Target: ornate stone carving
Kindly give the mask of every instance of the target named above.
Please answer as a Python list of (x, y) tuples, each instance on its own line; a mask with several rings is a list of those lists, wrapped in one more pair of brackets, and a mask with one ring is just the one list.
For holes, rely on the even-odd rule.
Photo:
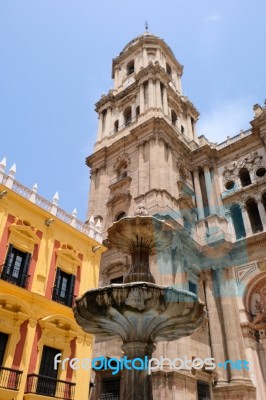
[(243, 156), (237, 160), (228, 164), (225, 168), (223, 172), (223, 178), (224, 182), (235, 179), (241, 169), (245, 167), (249, 170), (250, 170), (254, 167), (258, 167), (261, 165), (263, 157), (259, 155), (257, 151), (249, 154), (245, 156)]
[(143, 204), (139, 204), (136, 209), (134, 213), (135, 216), (140, 215), (144, 215), (142, 216), (148, 215), (148, 213), (147, 209)]
[(266, 285), (261, 289), (260, 288), (259, 292), (253, 294), (252, 299), (251, 308), (252, 306), (252, 312), (256, 314), (256, 316), (253, 321), (253, 323), (255, 327), (261, 329), (262, 325), (266, 324)]
[(129, 168), (128, 167), (130, 163), (130, 158), (128, 154), (126, 153), (122, 153), (124, 154), (119, 155), (116, 160), (113, 166), (114, 171), (118, 172), (118, 173), (123, 169)]

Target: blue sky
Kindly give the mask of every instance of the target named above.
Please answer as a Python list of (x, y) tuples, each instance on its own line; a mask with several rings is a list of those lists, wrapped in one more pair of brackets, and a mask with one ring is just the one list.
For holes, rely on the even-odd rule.
[(144, 32), (144, 21), (148, 20), (150, 32), (163, 38), (172, 49), (180, 63), (184, 65), (183, 84), (183, 93), (189, 97), (201, 114), (197, 134), (205, 134), (210, 140), (220, 142), (227, 137), (249, 128), (249, 122), (253, 117), (252, 106), (256, 103), (263, 104), (266, 94), (265, 86), (266, 54), (265, 48), (266, 26), (265, 22), (266, 4), (264, 0), (243, 1), (237, 0), (216, 1), (212, 0), (193, 1), (165, 0), (99, 0), (95, 2), (91, 0), (0, 0), (0, 132), (1, 144), (0, 159), (7, 155), (7, 171), (14, 162), (17, 166), (16, 179), (29, 188), (37, 181), (39, 194), (51, 200), (55, 192), (59, 192), (59, 206), (69, 212), (77, 207), (79, 220), (86, 220), (89, 179), (89, 172), (84, 160), (92, 151), (97, 129), (97, 116), (94, 110), (94, 105), (101, 95), (112, 87), (111, 72), (111, 61), (132, 38)]

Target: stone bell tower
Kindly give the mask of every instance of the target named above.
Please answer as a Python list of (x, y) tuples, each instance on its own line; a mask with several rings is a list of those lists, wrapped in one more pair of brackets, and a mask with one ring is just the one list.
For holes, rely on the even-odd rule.
[[(99, 120), (97, 141), (92, 155), (87, 158), (87, 164), (91, 169), (91, 183), (88, 219), (93, 215), (95, 219), (101, 221), (104, 231), (116, 219), (133, 213), (137, 205), (143, 203), (150, 215), (159, 212), (176, 212), (194, 207), (192, 179), (189, 169), (189, 152), (197, 145), (196, 124), (199, 113), (187, 97), (182, 95), (181, 80), (183, 69), (166, 43), (159, 38), (146, 32), (130, 42), (112, 62), (112, 76), (115, 86), (95, 104)], [(182, 203), (180, 192), (186, 182), (186, 193), (192, 195), (183, 197), (185, 204)], [(192, 224), (193, 216), (185, 212), (184, 218), (187, 224)]]

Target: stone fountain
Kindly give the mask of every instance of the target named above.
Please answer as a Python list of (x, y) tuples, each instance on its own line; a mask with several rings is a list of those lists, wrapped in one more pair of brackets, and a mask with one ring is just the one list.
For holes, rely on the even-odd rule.
[[(149, 257), (162, 249), (170, 248), (173, 236), (172, 227), (164, 221), (145, 214), (143, 207), (139, 207), (136, 217), (126, 217), (114, 223), (108, 230), (108, 246), (119, 250), (130, 255), (132, 261), (130, 270), (123, 284), (115, 284), (96, 289), (90, 290), (77, 300), (74, 309), (74, 313), (77, 323), (87, 332), (106, 339), (121, 338), (123, 342), (122, 349), (127, 359), (131, 360), (135, 358), (150, 358), (155, 348), (154, 341), (167, 340), (175, 340), (181, 337), (191, 335), (200, 325), (205, 317), (204, 306), (192, 292), (177, 290), (174, 287), (157, 286), (149, 268)], [(152, 400), (152, 390), (151, 377), (146, 369), (140, 370), (135, 369), (129, 370), (124, 368), (122, 376), (123, 381), (120, 399), (125, 400)]]

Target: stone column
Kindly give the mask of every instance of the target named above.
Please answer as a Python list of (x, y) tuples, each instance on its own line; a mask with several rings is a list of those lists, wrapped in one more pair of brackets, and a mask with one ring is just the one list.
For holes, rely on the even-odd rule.
[(178, 193), (177, 180), (174, 171), (173, 151), (173, 148), (169, 146), (168, 147), (168, 159), (167, 163), (168, 181), (168, 189), (167, 189), (169, 192), (170, 193), (177, 198), (178, 197)]
[(247, 209), (245, 204), (244, 203), (241, 207), (243, 217), (243, 221), (246, 233), (246, 236), (248, 236), (252, 234), (252, 230), (248, 214)]
[(165, 143), (163, 139), (159, 139), (158, 144), (158, 152), (157, 159), (159, 175), (160, 189), (162, 190), (166, 189), (166, 179), (167, 179), (165, 175)]
[(193, 172), (194, 179), (195, 193), (196, 200), (198, 213), (198, 218), (199, 220), (204, 219), (205, 215), (204, 214), (204, 209), (203, 205), (201, 189), (200, 184), (198, 169), (196, 168)]
[(257, 202), (258, 209), (260, 216), (263, 227), (263, 230), (266, 230), (266, 216), (265, 209), (261, 200), (260, 198)]
[[(215, 271), (216, 281), (219, 292), (221, 304), (223, 318), (222, 318), (224, 329), (228, 359), (233, 361), (245, 359), (245, 354), (243, 338), (240, 326), (240, 322), (237, 311), (236, 296), (236, 292), (233, 273), (233, 268), (223, 268)], [(230, 382), (235, 383), (240, 383), (244, 380), (248, 380), (244, 369), (239, 370), (235, 368), (230, 368)]]
[(187, 116), (187, 122), (188, 132), (188, 136), (192, 141), (193, 139), (193, 134), (191, 121), (191, 117), (188, 115)]
[[(212, 354), (215, 360), (215, 363), (224, 363), (226, 359), (224, 347), (223, 342), (223, 337), (221, 319), (221, 315), (219, 314), (218, 301), (217, 295), (214, 291), (213, 280), (213, 274), (212, 269), (208, 271), (204, 271), (205, 292), (206, 298), (206, 303), (208, 311), (209, 323), (210, 334)], [(216, 370), (218, 377), (217, 385), (223, 385), (227, 383), (227, 372), (222, 368), (217, 368)]]
[(218, 214), (223, 217), (225, 217), (225, 212), (221, 197), (221, 193), (219, 183), (219, 178), (217, 169), (216, 165), (213, 165), (213, 173), (214, 171), (213, 181), (215, 192), (215, 196), (217, 200), (218, 210)]
[(98, 123), (98, 128), (97, 141), (101, 141), (102, 139), (102, 129), (103, 117), (102, 113), (99, 113), (98, 118), (99, 122)]
[(158, 177), (156, 173), (157, 158), (156, 145), (156, 141), (155, 137), (154, 137), (150, 139), (149, 144), (149, 170), (150, 190), (154, 189), (156, 187), (156, 183), (158, 179)]
[(134, 101), (133, 105), (132, 103), (131, 111), (131, 115), (132, 123), (136, 118), (136, 101)]
[(140, 86), (140, 114), (144, 113), (145, 107), (144, 91), (144, 86), (142, 83)]
[(229, 209), (227, 212), (226, 210), (225, 216), (228, 221), (228, 228), (229, 234), (233, 241), (237, 240), (236, 239), (236, 234), (234, 228), (233, 222), (232, 219), (231, 212)]
[(158, 80), (156, 80), (156, 104), (158, 109), (162, 109), (162, 103), (161, 92), (160, 81)]
[(167, 92), (165, 86), (163, 88), (163, 111), (166, 116), (168, 116), (168, 107)]
[(139, 184), (139, 192), (138, 194), (140, 195), (145, 193), (145, 180), (146, 174), (144, 160), (144, 153), (145, 145), (143, 141), (142, 143), (140, 143), (138, 148), (139, 152), (139, 180), (138, 178)]
[[(131, 369), (131, 370), (124, 368), (121, 373), (122, 377), (121, 391), (120, 394), (121, 399), (126, 400), (153, 400), (152, 390), (152, 386), (151, 375), (148, 375), (147, 369), (141, 370)], [(124, 357), (126, 356), (128, 360), (134, 360), (132, 359), (137, 358), (145, 360), (145, 358), (150, 359), (155, 347), (152, 343), (138, 342), (130, 342), (123, 344), (122, 349), (124, 352)]]
[(148, 81), (148, 98), (149, 100), (148, 99), (149, 108), (154, 107), (154, 87), (153, 80), (150, 78)]
[(212, 185), (210, 171), (209, 167), (206, 163), (203, 167), (204, 171), (204, 175), (206, 187), (208, 201), (209, 207), (210, 215), (216, 214), (216, 209), (215, 198)]
[(147, 49), (145, 48), (143, 48), (143, 67), (145, 68), (148, 64)]
[(156, 50), (156, 61), (160, 62), (158, 63), (161, 64), (160, 50), (158, 47)]
[(111, 114), (112, 112), (111, 107), (108, 107), (107, 110), (106, 118), (105, 129), (105, 136), (108, 136), (110, 134), (111, 128)]

